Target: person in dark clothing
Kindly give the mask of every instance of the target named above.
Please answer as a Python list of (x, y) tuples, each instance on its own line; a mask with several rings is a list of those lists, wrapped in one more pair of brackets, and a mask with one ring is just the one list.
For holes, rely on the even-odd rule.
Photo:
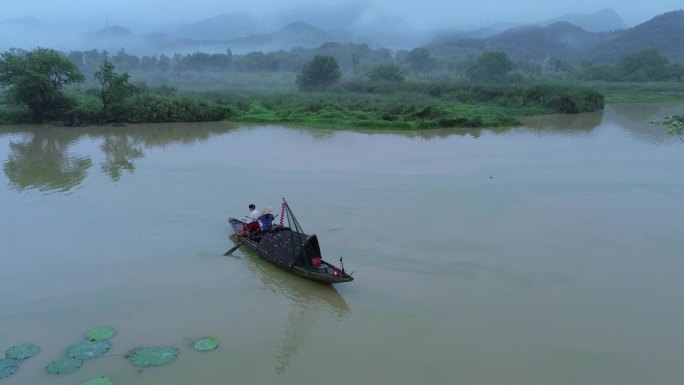
[(272, 229), (272, 225), (273, 221), (276, 218), (271, 214), (272, 212), (272, 208), (268, 207), (266, 207), (263, 211), (261, 216), (257, 217), (261, 222), (261, 230), (264, 232), (270, 231)]

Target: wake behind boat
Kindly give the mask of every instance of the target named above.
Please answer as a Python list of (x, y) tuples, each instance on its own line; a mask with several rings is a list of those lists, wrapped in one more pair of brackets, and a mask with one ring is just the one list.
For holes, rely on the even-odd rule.
[[(352, 281), (353, 277), (345, 272), (343, 265), (339, 268), (332, 264), (323, 260), (317, 236), (305, 234), (298, 223), (284, 197), (281, 212), (280, 224), (275, 225), (268, 231), (259, 231), (250, 235), (240, 235), (246, 222), (239, 219), (229, 218), (230, 225), (239, 243), (227, 254), (244, 244), (253, 250), (262, 258), (284, 269), (308, 279), (325, 283), (339, 283)], [(283, 225), (286, 218), (288, 225)]]

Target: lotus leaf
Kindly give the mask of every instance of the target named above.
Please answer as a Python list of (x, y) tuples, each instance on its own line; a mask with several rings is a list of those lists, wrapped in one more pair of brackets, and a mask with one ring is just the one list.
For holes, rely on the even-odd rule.
[(74, 372), (78, 369), (83, 365), (83, 361), (78, 359), (72, 358), (63, 358), (54, 361), (46, 367), (46, 372), (49, 374), (66, 374)]
[(104, 377), (99, 377), (101, 378), (92, 379), (84, 383), (83, 385), (114, 385), (112, 381), (108, 378)]
[(23, 344), (14, 346), (7, 350), (6, 357), (15, 359), (22, 360), (32, 357), (40, 351), (40, 347), (30, 343), (26, 343), (28, 344)]
[(73, 344), (67, 348), (65, 352), (65, 356), (77, 359), (84, 360), (93, 358), (98, 357), (107, 352), (111, 346), (111, 344), (107, 339), (102, 341), (84, 341)]
[(143, 367), (148, 366), (155, 366), (164, 365), (174, 360), (178, 354), (177, 348), (170, 346), (165, 346), (161, 347), (143, 347), (135, 349), (128, 353), (126, 357), (135, 365)]
[(216, 349), (218, 345), (218, 340), (214, 337), (205, 337), (195, 342), (194, 347), (196, 350), (201, 351), (206, 351)]
[(90, 330), (85, 333), (85, 338), (91, 341), (95, 341), (106, 340), (117, 334), (116, 330), (111, 327), (107, 326), (100, 326)]
[(0, 353), (0, 360), (2, 360), (6, 358), (6, 354), (4, 353)]
[(19, 366), (20, 365), (20, 361), (16, 359), (7, 358), (5, 359), (0, 359), (0, 379), (8, 377), (15, 373)]

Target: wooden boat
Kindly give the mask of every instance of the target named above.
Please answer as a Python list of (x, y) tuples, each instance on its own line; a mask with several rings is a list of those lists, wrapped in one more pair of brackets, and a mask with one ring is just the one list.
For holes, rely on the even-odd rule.
[[(343, 265), (338, 267), (322, 259), (321, 252), (317, 236), (304, 233), (285, 200), (283, 199), (280, 224), (275, 224), (271, 230), (264, 232), (260, 231), (248, 236), (237, 236), (247, 222), (239, 219), (229, 218), (229, 222), (239, 244), (235, 248), (245, 244), (262, 258), (288, 271), (308, 279), (325, 283), (340, 283), (353, 281), (353, 277), (345, 272)], [(287, 225), (282, 221), (287, 218)], [(339, 261), (342, 265), (342, 257)]]

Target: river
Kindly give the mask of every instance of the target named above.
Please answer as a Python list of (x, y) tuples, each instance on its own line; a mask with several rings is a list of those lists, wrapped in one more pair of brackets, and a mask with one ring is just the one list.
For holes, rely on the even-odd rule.
[[(18, 372), (0, 381), (4, 385), (81, 384), (92, 377), (107, 376), (118, 385), (229, 384), (545, 384), (680, 384), (684, 376), (683, 356), (684, 294), (684, 143), (648, 121), (684, 111), (684, 105), (610, 105), (600, 113), (529, 118), (521, 128), (403, 132), (339, 131), (277, 126), (256, 126), (216, 123), (73, 128), (21, 126), (0, 128), (0, 234), (0, 352), (16, 344), (35, 343), (42, 351), (21, 363)], [(236, 244), (228, 238), (228, 217), (246, 215), (249, 202), (278, 211), (285, 196), (306, 233), (317, 233), (325, 259), (343, 265), (356, 279), (350, 283), (328, 286), (310, 282), (272, 266), (243, 247), (227, 258), (223, 253)], [(110, 351), (69, 375), (48, 375), (43, 369), (90, 328), (105, 324), (117, 329)], [(165, 366), (139, 370), (123, 357), (134, 347), (177, 346), (179, 358)], [(207, 335), (221, 341), (217, 351), (193, 351), (192, 342)]]

